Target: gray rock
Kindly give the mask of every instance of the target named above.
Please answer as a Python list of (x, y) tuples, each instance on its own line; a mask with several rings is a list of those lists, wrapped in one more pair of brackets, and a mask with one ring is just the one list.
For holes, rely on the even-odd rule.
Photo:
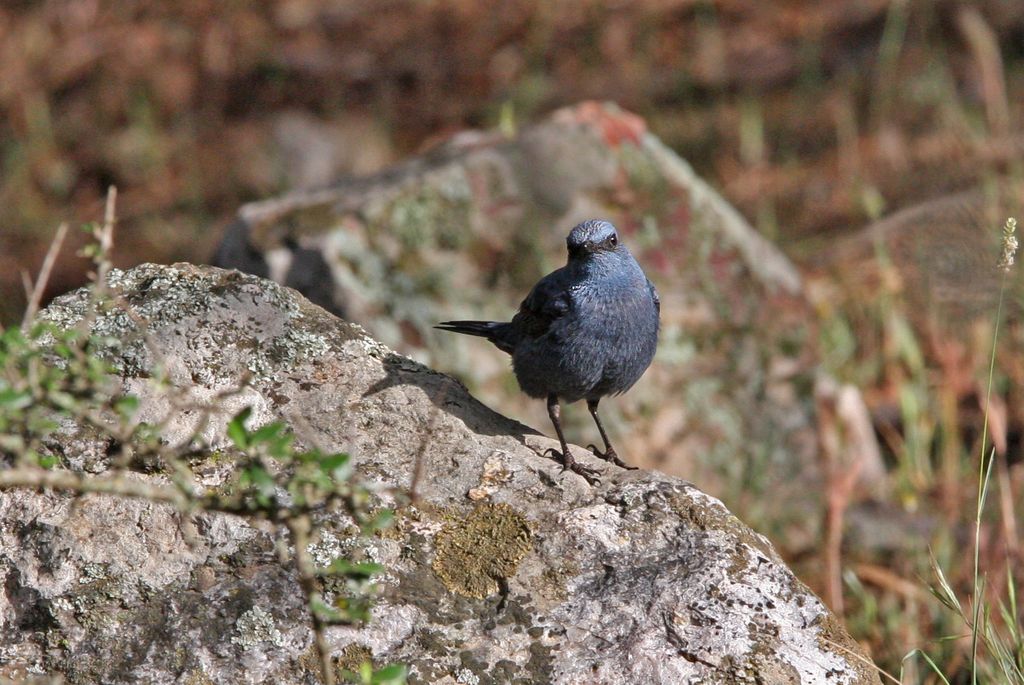
[[(291, 422), (302, 442), (352, 453), (362, 477), (376, 485), (380, 505), (395, 504), (392, 492), (408, 488), (414, 463), (423, 460), (418, 505), (399, 508), (395, 527), (366, 542), (351, 538), (349, 522), (329, 519), (310, 552), (322, 560), (355, 549), (388, 567), (373, 621), (364, 628), (331, 627), (328, 642), (344, 661), (371, 654), (376, 663), (402, 662), (411, 666), (412, 683), (878, 683), (878, 678), (837, 620), (786, 567), (767, 540), (744, 526), (720, 502), (685, 482), (655, 472), (610, 470), (597, 489), (540, 454), (555, 442), (484, 407), (457, 382), (398, 354), (290, 291), (256, 277), (211, 268), (145, 265), (110, 277), (135, 318), (115, 308), (95, 321), (94, 328), (121, 341), (110, 353), (127, 388), (142, 397), (144, 415), (160, 416), (167, 399), (145, 379), (158, 360), (196, 398), (207, 398), (251, 373), (252, 386), (225, 411), (252, 404), (256, 425), (279, 417)], [(310, 632), (294, 574), (277, 562), (274, 532), (228, 515), (200, 514), (187, 527), (168, 506), (98, 495), (75, 498), (63, 493), (17, 490), (0, 493), (0, 635), (0, 678), (59, 673), (72, 683), (316, 683)], [(87, 296), (81, 290), (54, 301), (44, 315), (67, 326), (83, 315)], [(209, 486), (219, 481), (216, 451), (194, 468)], [(184, 414), (167, 428), (171, 441), (189, 434), (194, 418)], [(213, 420), (208, 437), (214, 446), (226, 443), (221, 423)], [(148, 321), (149, 348), (136, 330), (139, 318)], [(600, 465), (576, 447), (578, 458)]]

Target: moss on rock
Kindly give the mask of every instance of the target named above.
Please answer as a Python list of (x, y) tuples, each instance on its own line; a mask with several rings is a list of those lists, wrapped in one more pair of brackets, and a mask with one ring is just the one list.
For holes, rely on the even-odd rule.
[(450, 592), (469, 597), (484, 598), (499, 591), (499, 579), (512, 577), (520, 562), (532, 548), (532, 534), (528, 521), (511, 507), (504, 504), (488, 504), (476, 508), (465, 519), (448, 523), (435, 537), (435, 555), (432, 568)]

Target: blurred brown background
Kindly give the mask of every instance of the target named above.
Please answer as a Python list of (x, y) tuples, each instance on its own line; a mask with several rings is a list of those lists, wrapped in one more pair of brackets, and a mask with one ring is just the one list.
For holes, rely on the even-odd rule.
[[(518, 127), (557, 107), (584, 99), (612, 100), (646, 118), (649, 127), (812, 275), (823, 262), (841, 260), (833, 245), (882, 217), (922, 201), (1024, 180), (1024, 1), (837, 0), (764, 2), (760, 0), (510, 1), (492, 4), (467, 0), (278, 0), (269, 2), (52, 0), (0, 4), (0, 324), (17, 321), (25, 304), (21, 272), (36, 273), (56, 228), (100, 219), (107, 186), (119, 187), (116, 263), (207, 261), (238, 205), (295, 188), (323, 185), (345, 175), (370, 173), (467, 127)], [(888, 499), (848, 515), (848, 568), (844, 620), (886, 668), (898, 673), (902, 656), (918, 645), (934, 653), (954, 682), (965, 682), (963, 643), (940, 643), (939, 637), (964, 630), (927, 596), (928, 557), (903, 545), (906, 538), (927, 539), (959, 590), (968, 582), (974, 484), (940, 477), (921, 466), (941, 452), (959, 458), (975, 449), (979, 421), (976, 369), (986, 367), (990, 336), (973, 345), (939, 336), (910, 345), (900, 322), (914, 314), (883, 299), (881, 312), (857, 304), (838, 316), (832, 306), (859, 286), (859, 270), (847, 270), (848, 281), (811, 281), (821, 314), (824, 366), (845, 381), (856, 383), (867, 398), (891, 469)], [(1012, 500), (985, 538), (990, 562), (1020, 564)], [(86, 262), (65, 248), (49, 288), (53, 295), (85, 282)], [(822, 589), (817, 547), (782, 543), (782, 551), (807, 581)], [(938, 211), (913, 219), (927, 233), (976, 223), (979, 214)], [(1001, 390), (1020, 397), (1023, 369), (1018, 348)], [(926, 668), (903, 682), (930, 682)], [(957, 275), (970, 284), (977, 272), (966, 268)], [(1020, 467), (1005, 477), (1020, 486)]]
[[(812, 254), (822, 240), (857, 227), (886, 211), (973, 184), (983, 176), (1020, 166), (1024, 44), (1024, 3), (1012, 0), (970, 2), (863, 0), (764, 3), (756, 0), (597, 2), (375, 0), (371, 3), (322, 0), (280, 0), (271, 2), (49, 0), (5, 3), (0, 8), (0, 264), (3, 321), (14, 320), (23, 303), (20, 269), (35, 270), (58, 223), (96, 220), (107, 185), (121, 189), (117, 263), (207, 259), (223, 225), (241, 203), (297, 186), (324, 184), (342, 174), (369, 172), (459, 129), (529, 121), (556, 106), (588, 98), (613, 100), (646, 117), (652, 129), (685, 157), (754, 223), (796, 256)], [(57, 292), (81, 283), (83, 265), (66, 252), (50, 291)]]

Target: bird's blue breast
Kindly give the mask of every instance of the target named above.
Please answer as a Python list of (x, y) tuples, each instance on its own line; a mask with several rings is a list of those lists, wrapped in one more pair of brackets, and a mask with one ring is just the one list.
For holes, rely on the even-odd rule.
[(657, 342), (658, 326), (658, 310), (645, 275), (631, 255), (623, 250), (572, 268), (565, 278), (573, 284), (569, 288), (569, 311), (558, 319), (544, 335), (520, 345), (513, 356), (513, 366), (521, 388), (529, 395), (542, 397), (552, 393), (569, 402), (624, 392), (636, 382), (652, 362)]

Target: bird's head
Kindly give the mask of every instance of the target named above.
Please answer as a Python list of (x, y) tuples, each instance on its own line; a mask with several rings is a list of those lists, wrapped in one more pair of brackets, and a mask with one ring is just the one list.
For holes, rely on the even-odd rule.
[(573, 228), (566, 240), (570, 260), (575, 259), (602, 252), (613, 252), (619, 249), (619, 242), (616, 229), (610, 222), (603, 220), (589, 220), (579, 224)]

